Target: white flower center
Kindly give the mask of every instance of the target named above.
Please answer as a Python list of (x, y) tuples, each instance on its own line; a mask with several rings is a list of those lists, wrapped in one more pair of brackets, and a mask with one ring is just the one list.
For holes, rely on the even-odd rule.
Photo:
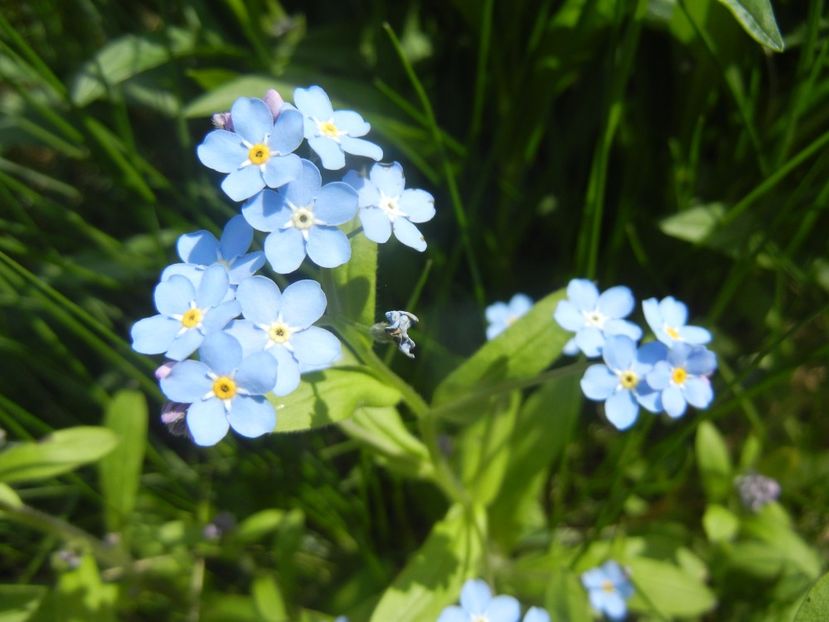
[(381, 209), (392, 222), (397, 218), (401, 217), (405, 217), (405, 213), (399, 208), (399, 196), (387, 196), (381, 190), (378, 204), (378, 208)]
[(582, 313), (586, 326), (591, 327), (595, 327), (601, 330), (608, 318), (596, 309), (589, 311), (582, 311)]
[(347, 132), (338, 129), (332, 118), (324, 121), (314, 119), (315, 122), (320, 135), (339, 142), (339, 137), (346, 134)]

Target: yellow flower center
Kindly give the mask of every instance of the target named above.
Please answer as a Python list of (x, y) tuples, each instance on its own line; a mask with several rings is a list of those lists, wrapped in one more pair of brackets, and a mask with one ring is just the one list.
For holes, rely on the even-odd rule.
[(270, 340), (280, 344), (287, 342), (290, 338), (292, 331), (287, 325), (281, 322), (274, 322), (269, 328), (267, 332)]
[(680, 339), (680, 335), (678, 330), (674, 327), (667, 327), (666, 326), (665, 331), (672, 339), (676, 340)]
[(683, 368), (675, 368), (672, 373), (672, 379), (675, 384), (682, 385), (685, 381), (687, 377), (687, 371)]
[(214, 380), (212, 389), (215, 396), (220, 399), (223, 400), (231, 399), (237, 392), (237, 388), (233, 379), (227, 376), (220, 376)]
[(248, 158), (253, 165), (260, 165), (266, 163), (270, 157), (270, 149), (266, 144), (258, 143), (251, 146), (249, 150)]
[(471, 622), (489, 622), (489, 617), (488, 619), (485, 615), (477, 614), (479, 615), (475, 615), (471, 618)]
[(308, 229), (312, 227), (315, 221), (313, 213), (309, 208), (299, 208), (292, 214), (292, 222), (297, 229)]
[(619, 373), (620, 382), (623, 388), (628, 389), (634, 389), (637, 385), (639, 380), (637, 374), (630, 370)]
[(191, 308), (182, 315), (181, 322), (182, 326), (188, 329), (196, 327), (200, 325), (203, 318), (203, 314), (201, 310), (197, 308)]
[(338, 129), (332, 120), (322, 122), (318, 122), (318, 128), (321, 134), (327, 137), (335, 139), (339, 137), (340, 133)]
[(611, 593), (615, 591), (615, 586), (613, 582), (609, 580), (606, 580), (602, 582), (601, 587), (602, 591), (606, 592), (607, 593)]

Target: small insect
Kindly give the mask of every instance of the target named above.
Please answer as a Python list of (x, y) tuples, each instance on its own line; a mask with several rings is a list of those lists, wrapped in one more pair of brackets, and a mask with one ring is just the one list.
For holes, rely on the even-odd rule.
[(396, 343), (400, 351), (406, 356), (410, 358), (416, 357), (411, 351), (416, 345), (414, 341), (408, 336), (408, 331), (413, 325), (418, 323), (419, 319), (412, 313), (405, 311), (392, 310), (385, 313), (386, 321), (375, 324), (372, 328), (372, 334), (377, 341), (392, 341)]

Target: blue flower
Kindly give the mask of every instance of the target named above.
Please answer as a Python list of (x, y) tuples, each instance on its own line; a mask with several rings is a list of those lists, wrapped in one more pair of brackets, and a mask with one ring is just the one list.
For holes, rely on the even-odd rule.
[(634, 423), (638, 415), (640, 405), (653, 413), (660, 412), (659, 394), (648, 384), (646, 377), (656, 362), (665, 358), (666, 349), (663, 344), (656, 342), (645, 344), (637, 350), (636, 343), (627, 336), (615, 335), (607, 338), (602, 353), (605, 364), (594, 364), (587, 369), (580, 383), (586, 398), (596, 401), (604, 401), (606, 417), (615, 427), (621, 430), (628, 428)]
[(588, 570), (582, 574), (581, 579), (583, 586), (587, 589), (590, 602), (595, 610), (606, 615), (613, 620), (623, 620), (627, 614), (627, 601), (633, 593), (633, 587), (624, 569), (616, 561), (610, 560), (599, 567)]
[(390, 165), (382, 164), (373, 164), (367, 179), (354, 171), (349, 171), (343, 180), (358, 192), (360, 210), (359, 215), (364, 232), (368, 239), (378, 243), (385, 243), (390, 237), (393, 229), (395, 237), (402, 243), (421, 252), (425, 250), (427, 245), (419, 230), (412, 224), (426, 222), (435, 216), (434, 199), (428, 192), (418, 189), (406, 189), (402, 166), (396, 162)]
[(197, 148), (197, 155), (205, 166), (222, 173), (229, 173), (220, 185), (227, 195), (235, 201), (242, 201), (254, 195), (266, 186), (277, 188), (296, 178), (300, 173), (301, 165), (299, 157), (293, 153), (303, 140), (303, 120), (301, 114), (292, 109), (282, 110), (275, 122), (267, 103), (258, 98), (238, 98), (231, 108), (232, 130), (220, 129), (211, 131)]
[(264, 396), (276, 384), (277, 362), (269, 355), (262, 352), (243, 358), (242, 346), (235, 338), (223, 331), (207, 336), (199, 351), (200, 361), (189, 360), (176, 364), (169, 375), (160, 381), (161, 388), (166, 397), (174, 402), (189, 403), (186, 418), (188, 428), (195, 442), (204, 446), (214, 445), (226, 435), (229, 426), (242, 436), (254, 438), (273, 431), (276, 423), (276, 415), (273, 407)]
[(278, 375), (275, 386), (271, 388), (276, 395), (287, 395), (299, 385), (300, 373), (327, 368), (338, 359), (341, 353), (340, 342), (330, 331), (312, 325), (323, 315), (327, 303), (325, 295), (318, 283), (312, 280), (302, 280), (289, 285), (282, 293), (274, 282), (263, 276), (255, 276), (239, 284), (237, 296), (245, 320), (235, 321), (227, 331), (238, 338), (246, 352), (267, 351), (278, 363)]
[(684, 342), (697, 345), (709, 343), (712, 337), (710, 332), (702, 327), (686, 325), (688, 313), (686, 305), (670, 296), (658, 301), (654, 298), (643, 301), (642, 305), (646, 320), (657, 339), (670, 347), (677, 343)]
[(522, 622), (550, 622), (551, 619), (549, 614), (544, 610), (540, 608), (536, 607), (530, 607), (525, 614)]
[(713, 399), (713, 393), (708, 376), (716, 370), (717, 363), (715, 354), (702, 346), (693, 346), (687, 343), (677, 342), (667, 353), (667, 359), (656, 363), (647, 376), (647, 381), (650, 386), (661, 393), (661, 405), (668, 415), (675, 418), (683, 415), (688, 404), (700, 409), (707, 408)]
[(514, 295), (508, 303), (502, 302), (497, 302), (489, 306), (485, 310), (485, 314), (488, 324), (486, 331), (487, 340), (492, 340), (519, 318), (528, 312), (533, 307), (533, 300), (524, 294), (519, 293)]
[(297, 88), (294, 92), (294, 103), (304, 117), (304, 135), (310, 146), (320, 157), (324, 168), (331, 170), (339, 170), (345, 166), (345, 153), (368, 157), (377, 161), (383, 158), (382, 149), (374, 143), (356, 137), (363, 136), (369, 132), (371, 126), (355, 111), (334, 111), (329, 98), (320, 86), (312, 86), (307, 89)]
[(302, 160), (301, 172), (297, 178), (277, 191), (265, 190), (246, 202), (242, 208), (243, 216), (255, 229), (269, 233), (264, 245), (266, 257), (275, 271), (284, 274), (292, 272), (298, 268), (307, 254), (313, 262), (322, 267), (331, 268), (344, 264), (350, 259), (351, 249), (348, 237), (335, 226), (348, 222), (357, 212), (357, 193), (348, 185), (342, 182), (331, 182), (322, 187), (320, 170), (308, 160)]
[(178, 254), (184, 263), (169, 265), (162, 273), (161, 280), (165, 281), (175, 274), (186, 276), (193, 282), (198, 282), (204, 269), (217, 263), (228, 271), (230, 285), (236, 285), (248, 278), (264, 265), (265, 259), (264, 253), (260, 251), (247, 253), (253, 238), (253, 229), (241, 215), (236, 215), (226, 225), (219, 241), (213, 234), (204, 230), (185, 234), (179, 237), (177, 245)]
[(240, 305), (234, 300), (225, 300), (229, 290), (228, 274), (224, 267), (216, 265), (205, 270), (197, 286), (189, 279), (180, 275), (174, 275), (157, 285), (154, 292), (155, 305), (160, 314), (139, 321), (133, 325), (131, 332), (133, 349), (144, 354), (165, 354), (168, 358), (179, 361), (188, 357), (200, 346), (206, 335), (221, 330), (240, 313)]
[(600, 355), (607, 337), (613, 335), (624, 335), (637, 342), (642, 336), (641, 328), (631, 322), (622, 319), (631, 313), (636, 302), (629, 288), (622, 286), (612, 287), (600, 294), (594, 283), (584, 279), (572, 279), (567, 286), (568, 299), (559, 302), (553, 317), (563, 329), (576, 333), (564, 348), (565, 353), (573, 355), (580, 349), (587, 357), (596, 357)]
[(460, 600), (460, 606), (450, 606), (444, 609), (436, 622), (479, 622), (483, 620), (487, 622), (518, 622), (520, 615), (520, 606), (517, 600), (510, 596), (492, 596), (490, 588), (484, 581), (469, 579), (462, 588)]

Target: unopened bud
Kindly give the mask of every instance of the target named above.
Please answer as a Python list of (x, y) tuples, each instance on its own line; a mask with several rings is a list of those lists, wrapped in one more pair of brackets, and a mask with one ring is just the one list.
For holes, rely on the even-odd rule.
[(220, 129), (224, 129), (229, 131), (233, 131), (233, 124), (230, 112), (225, 112), (221, 113), (216, 113), (212, 115), (211, 119), (213, 124), (215, 128)]
[(774, 501), (779, 497), (781, 490), (779, 483), (774, 479), (758, 474), (749, 474), (737, 478), (735, 483), (737, 487), (743, 505), (752, 511), (756, 512), (766, 505)]
[(176, 402), (168, 402), (163, 405), (161, 413), (161, 420), (168, 429), (171, 434), (175, 436), (183, 436), (187, 435), (186, 420), (186, 412), (189, 405)]
[(170, 375), (171, 372), (176, 363), (177, 362), (171, 361), (167, 361), (157, 368), (154, 373), (156, 379), (160, 381)]
[(265, 94), (263, 100), (266, 104), (271, 112), (272, 116), (276, 120), (284, 103), (284, 101), (277, 91), (273, 89), (268, 89)]

